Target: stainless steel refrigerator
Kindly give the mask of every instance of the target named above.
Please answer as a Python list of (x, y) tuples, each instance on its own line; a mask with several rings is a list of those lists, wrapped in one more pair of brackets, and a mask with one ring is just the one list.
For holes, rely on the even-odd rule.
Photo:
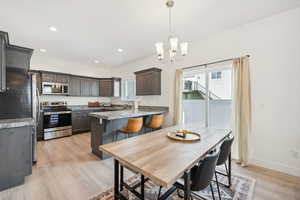
[(39, 99), (39, 93), (37, 89), (37, 85), (38, 83), (36, 74), (28, 73), (28, 70), (21, 69), (19, 68), (7, 67), (6, 71), (6, 80), (7, 90), (0, 94), (0, 119), (8, 119), (29, 118), (33, 118), (36, 123), (35, 130), (32, 134), (32, 150), (33, 162), (37, 162), (37, 134), (38, 126), (40, 118)]
[(35, 124), (35, 130), (33, 134), (33, 163), (36, 163), (37, 161), (37, 144), (38, 132), (44, 128), (40, 127), (41, 125), (42, 127), (42, 123), (40, 123), (42, 119), (41, 115), (40, 98), (39, 84), (40, 84), (39, 74), (35, 73), (32, 73), (31, 76), (31, 84), (32, 102), (32, 116), (36, 123)]

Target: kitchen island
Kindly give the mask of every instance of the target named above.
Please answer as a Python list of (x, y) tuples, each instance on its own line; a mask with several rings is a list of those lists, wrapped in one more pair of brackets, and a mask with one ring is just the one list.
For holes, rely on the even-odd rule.
[[(149, 123), (152, 115), (161, 114), (168, 112), (168, 108), (164, 107), (160, 107), (155, 109), (151, 108), (144, 108), (137, 111), (127, 110), (118, 111), (98, 112), (93, 112), (88, 114), (91, 119), (91, 144), (92, 152), (96, 155), (102, 159), (106, 159), (110, 157), (99, 150), (99, 146), (105, 144), (112, 143), (117, 130), (126, 127), (128, 119), (129, 118), (143, 117), (144, 123)], [(124, 139), (126, 135), (120, 133), (118, 140)]]

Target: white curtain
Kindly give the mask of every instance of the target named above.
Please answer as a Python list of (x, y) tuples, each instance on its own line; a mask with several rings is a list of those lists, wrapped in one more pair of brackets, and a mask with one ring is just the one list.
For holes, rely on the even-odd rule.
[(182, 122), (182, 97), (183, 79), (183, 70), (181, 69), (177, 69), (175, 75), (175, 88), (174, 105), (174, 125), (181, 124)]
[(235, 141), (233, 147), (233, 158), (236, 158), (238, 163), (242, 166), (248, 166), (249, 148), (249, 136), (251, 129), (251, 108), (250, 85), (249, 59), (249, 57), (247, 56), (236, 59), (233, 60), (233, 67), (234, 93), (233, 124), (234, 122), (233, 129), (233, 133), (235, 137)]

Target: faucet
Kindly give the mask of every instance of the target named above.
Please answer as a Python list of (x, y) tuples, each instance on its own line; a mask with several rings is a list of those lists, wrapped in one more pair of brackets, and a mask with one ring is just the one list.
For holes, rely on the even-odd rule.
[(138, 110), (138, 105), (139, 101), (137, 100), (133, 100), (132, 103), (133, 103), (132, 110), (133, 112), (137, 112)]

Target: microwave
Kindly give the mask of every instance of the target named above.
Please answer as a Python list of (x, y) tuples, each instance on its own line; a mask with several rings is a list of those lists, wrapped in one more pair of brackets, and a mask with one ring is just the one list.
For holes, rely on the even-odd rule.
[(59, 83), (43, 82), (42, 85), (42, 94), (47, 95), (68, 95), (69, 93), (69, 84)]

